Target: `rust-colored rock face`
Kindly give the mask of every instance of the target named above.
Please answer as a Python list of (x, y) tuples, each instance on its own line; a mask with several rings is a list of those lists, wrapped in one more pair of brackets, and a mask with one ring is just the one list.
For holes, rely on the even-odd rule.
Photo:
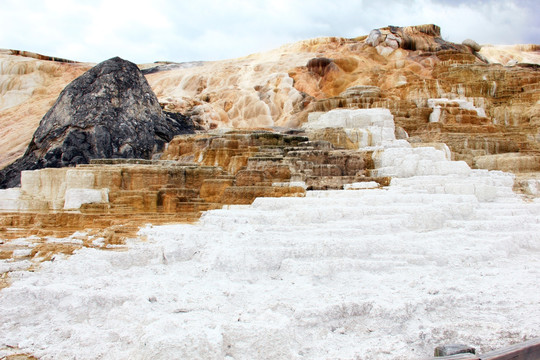
[[(325, 72), (316, 71), (311, 60), (304, 66), (297, 67), (290, 74), (295, 80), (295, 86), (315, 99), (306, 106), (303, 112), (326, 111), (337, 108), (389, 108), (396, 121), (396, 133), (405, 130), (411, 142), (426, 142), (435, 141), (447, 143), (452, 151), (454, 160), (464, 160), (473, 167), (481, 167), (486, 161), (476, 161), (476, 157), (510, 153), (525, 153), (540, 161), (539, 152), (540, 85), (539, 54), (536, 47), (532, 46), (528, 56), (520, 57), (536, 64), (518, 64), (506, 66), (484, 62), (490, 59), (497, 60), (494, 49), (488, 46), (484, 54), (471, 39), (462, 45), (448, 43), (441, 39), (438, 28), (431, 26), (400, 28), (392, 27), (374, 30), (364, 42), (342, 45), (339, 53), (325, 53)], [(351, 58), (356, 60), (356, 66), (352, 66)], [(505, 49), (504, 54), (511, 54), (511, 50)], [(321, 57), (313, 59), (319, 64)]]
[[(538, 83), (536, 68), (523, 66), (505, 67), (499, 64), (540, 63), (540, 54), (535, 46), (498, 47), (488, 46), (482, 47), (469, 39), (462, 44), (449, 43), (440, 37), (440, 29), (433, 24), (407, 27), (388, 27), (374, 30), (370, 36), (353, 39), (335, 38), (320, 38), (287, 45), (267, 53), (252, 55), (246, 58), (201, 64), (194, 68), (156, 72), (148, 75), (149, 81), (166, 108), (174, 109), (191, 114), (207, 129), (223, 127), (248, 128), (275, 126), (297, 127), (304, 123), (310, 111), (325, 111), (340, 107), (387, 107), (406, 130), (411, 131), (426, 123), (432, 110), (424, 105), (429, 98), (459, 98), (472, 97), (484, 107), (488, 118), (501, 116), (492, 114), (491, 108), (523, 107), (515, 102), (516, 92), (535, 93), (529, 85)], [(378, 91), (356, 92), (348, 90), (360, 87), (375, 87)], [(534, 106), (535, 101), (527, 99), (528, 106)], [(519, 73), (520, 80), (516, 82), (512, 78)], [(514, 88), (507, 93), (505, 87)]]
[[(299, 189), (292, 191), (283, 189), (284, 187), (295, 188), (301, 183), (308, 189), (340, 189), (347, 183), (377, 180), (382, 183), (387, 180), (369, 178), (370, 170), (373, 169), (372, 151), (358, 151), (358, 145), (342, 146), (339, 142), (333, 143), (329, 141), (317, 139), (318, 132), (311, 132), (307, 135), (287, 135), (278, 133), (257, 131), (253, 132), (233, 132), (222, 135), (198, 135), (176, 137), (162, 156), (164, 160), (193, 161), (206, 165), (212, 163), (225, 169), (230, 176), (215, 180), (205, 180), (203, 187), (205, 195), (209, 199), (215, 199), (218, 194), (223, 194), (228, 200), (221, 203), (251, 203), (255, 197), (250, 194), (260, 194), (256, 196), (282, 196), (293, 193)], [(232, 192), (244, 199), (232, 202)], [(216, 147), (222, 149), (216, 157)], [(266, 195), (263, 190), (266, 186), (269, 190)], [(240, 195), (244, 191), (246, 195)], [(190, 145), (195, 143), (199, 146)]]

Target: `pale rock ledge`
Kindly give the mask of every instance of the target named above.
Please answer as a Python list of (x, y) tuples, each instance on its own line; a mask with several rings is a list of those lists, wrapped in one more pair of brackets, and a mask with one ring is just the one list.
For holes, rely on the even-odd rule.
[(441, 109), (455, 107), (459, 108), (464, 110), (475, 111), (477, 116), (485, 119), (486, 115), (484, 108), (480, 107), (476, 107), (473, 102), (466, 99), (458, 99), (438, 98), (436, 99), (427, 99), (428, 107), (432, 108), (433, 110), (429, 117), (429, 122), (439, 122), (441, 117)]
[(75, 210), (80, 209), (83, 204), (102, 203), (108, 203), (109, 201), (108, 195), (109, 189), (93, 189), (77, 188), (67, 189), (65, 195), (64, 210)]
[[(372, 147), (379, 147), (383, 146), (388, 147), (397, 144), (401, 146), (406, 146), (407, 141), (396, 140), (394, 132), (395, 128), (393, 116), (388, 109), (378, 108), (371, 109), (337, 109), (324, 113), (318, 112), (310, 113), (308, 117), (308, 122), (303, 126), (309, 136), (318, 139), (324, 134), (325, 130), (331, 128), (338, 128), (343, 129), (349, 141), (358, 149)], [(321, 139), (333, 142), (330, 139)]]

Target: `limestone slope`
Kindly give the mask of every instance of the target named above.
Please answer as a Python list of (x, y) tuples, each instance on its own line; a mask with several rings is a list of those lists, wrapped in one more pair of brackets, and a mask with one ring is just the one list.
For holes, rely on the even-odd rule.
[[(447, 178), (424, 176), (405, 179), (385, 189), (373, 190), (309, 192), (305, 198), (257, 199), (253, 205), (207, 212), (198, 224), (143, 228), (138, 240), (131, 242), (128, 251), (100, 251), (84, 248), (69, 258), (46, 262), (39, 271), (18, 276), (16, 283), (0, 292), (0, 344), (17, 347), (40, 358), (117, 359), (137, 358), (236, 359), (428, 359), (437, 345), (458, 342), (468, 344), (482, 352), (535, 337), (540, 329), (537, 319), (540, 315), (538, 284), (539, 268), (539, 202), (524, 203), (512, 194), (509, 174), (484, 174), (476, 180), (490, 179), (498, 196), (491, 202), (480, 201), (476, 196), (461, 194), (461, 176)], [(438, 188), (450, 192), (436, 193)]]

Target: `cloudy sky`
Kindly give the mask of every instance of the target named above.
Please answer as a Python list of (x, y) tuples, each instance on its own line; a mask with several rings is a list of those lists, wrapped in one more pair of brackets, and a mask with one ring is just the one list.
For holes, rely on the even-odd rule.
[(371, 29), (392, 25), (401, 26), (434, 23), (441, 27), (443, 39), (455, 42), (470, 38), (482, 44), (540, 43), (540, 0), (403, 0), (387, 1), (365, 0), (174, 0), (0, 0), (0, 48), (24, 50), (81, 61), (98, 62), (117, 55), (137, 63), (152, 62), (158, 60), (178, 61), (215, 60), (237, 57), (274, 48), (286, 43), (322, 36), (354, 37), (368, 34)]

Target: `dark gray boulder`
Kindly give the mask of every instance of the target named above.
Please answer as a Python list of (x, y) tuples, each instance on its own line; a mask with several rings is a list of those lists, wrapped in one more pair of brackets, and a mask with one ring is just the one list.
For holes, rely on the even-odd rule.
[(0, 171), (0, 188), (14, 187), (20, 183), (20, 171), (38, 169), (48, 167), (62, 167), (88, 163), (90, 159), (103, 158), (136, 158), (149, 159), (163, 148), (176, 134), (194, 133), (193, 124), (189, 118), (176, 114), (165, 115), (160, 106), (156, 97), (144, 76), (136, 65), (116, 56), (97, 65), (70, 83), (61, 93), (53, 106), (42, 119), (23, 157)]

